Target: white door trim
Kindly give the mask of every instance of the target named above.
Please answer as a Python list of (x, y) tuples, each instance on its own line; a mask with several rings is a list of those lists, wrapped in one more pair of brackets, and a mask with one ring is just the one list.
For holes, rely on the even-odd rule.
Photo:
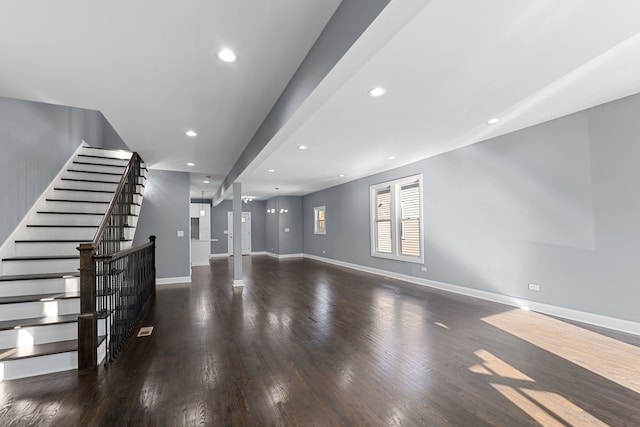
[[(242, 218), (246, 220), (243, 224), (242, 229), (244, 235), (243, 238), (243, 248), (242, 255), (250, 255), (252, 246), (251, 241), (251, 212), (242, 212)], [(228, 229), (227, 234), (228, 246), (228, 250), (227, 252), (229, 256), (233, 255), (233, 212), (229, 210), (228, 215)]]

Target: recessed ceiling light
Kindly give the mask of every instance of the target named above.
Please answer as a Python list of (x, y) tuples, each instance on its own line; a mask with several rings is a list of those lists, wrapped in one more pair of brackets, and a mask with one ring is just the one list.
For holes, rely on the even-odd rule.
[(185, 134), (190, 137), (194, 137), (198, 135), (197, 134), (196, 132), (192, 130), (187, 130)]
[(491, 124), (495, 124), (501, 121), (500, 120), (499, 118), (492, 118), (486, 123)]
[(385, 88), (381, 87), (374, 87), (368, 91), (368, 95), (372, 97), (379, 97), (384, 96), (387, 92), (387, 90)]
[(302, 150), (306, 150), (308, 147), (305, 145), (301, 145), (297, 147), (299, 148), (298, 149)]
[(340, 174), (339, 177), (345, 177), (345, 174)]
[(204, 180), (203, 183), (208, 184), (211, 182), (208, 180)]
[(388, 159), (391, 160), (395, 159), (397, 157), (393, 156), (389, 156)]
[(276, 171), (273, 169), (268, 169), (268, 172), (272, 173)]
[(186, 164), (188, 165), (186, 166), (195, 166), (195, 163), (190, 162)]
[(223, 49), (218, 52), (218, 56), (222, 61), (227, 62), (233, 62), (236, 60), (236, 56), (234, 52), (229, 49)]

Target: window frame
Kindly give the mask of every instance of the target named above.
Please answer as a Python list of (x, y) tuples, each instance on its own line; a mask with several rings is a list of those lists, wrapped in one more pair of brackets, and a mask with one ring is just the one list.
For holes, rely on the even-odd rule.
[[(318, 206), (313, 208), (314, 210), (314, 234), (317, 235), (326, 235), (326, 206)], [(324, 223), (324, 228), (320, 231), (319, 224), (319, 212), (320, 212), (322, 211), (324, 215), (324, 219), (322, 220)]]
[[(370, 208), (370, 230), (371, 256), (419, 264), (424, 264), (424, 239), (423, 198), (422, 173), (375, 184), (369, 186)], [(404, 255), (401, 252), (401, 239), (403, 222), (400, 195), (401, 186), (417, 182), (419, 190), (419, 244), (420, 256)], [(379, 191), (390, 188), (391, 226), (391, 253), (377, 251), (377, 207), (377, 195)]]

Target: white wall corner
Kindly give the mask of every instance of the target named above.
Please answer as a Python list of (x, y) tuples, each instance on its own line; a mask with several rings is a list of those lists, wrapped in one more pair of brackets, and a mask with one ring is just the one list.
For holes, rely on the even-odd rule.
[(266, 255), (279, 259), (285, 259), (302, 258), (306, 255), (302, 253), (288, 254), (276, 254), (269, 252), (265, 252)]
[(216, 254), (210, 254), (210, 259), (217, 258), (224, 258), (229, 257), (229, 254), (227, 253), (220, 253)]
[(185, 276), (183, 277), (177, 277), (161, 278), (157, 278), (156, 281), (156, 285), (176, 284), (181, 283), (179, 284), (186, 283), (184, 284), (191, 283), (191, 276)]

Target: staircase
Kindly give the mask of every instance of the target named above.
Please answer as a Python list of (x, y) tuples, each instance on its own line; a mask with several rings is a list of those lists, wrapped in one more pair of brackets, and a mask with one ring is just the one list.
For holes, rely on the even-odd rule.
[[(78, 331), (77, 321), (80, 308), (78, 243), (92, 241), (118, 186), (132, 153), (81, 146), (2, 247), (0, 253), (0, 381), (75, 369), (78, 365), (77, 339)], [(138, 184), (139, 194), (135, 195), (135, 207), (133, 215), (127, 217), (127, 228), (122, 244), (123, 249), (131, 246), (146, 180), (146, 168)], [(98, 364), (104, 357), (105, 351), (103, 341), (106, 319), (98, 320)]]

